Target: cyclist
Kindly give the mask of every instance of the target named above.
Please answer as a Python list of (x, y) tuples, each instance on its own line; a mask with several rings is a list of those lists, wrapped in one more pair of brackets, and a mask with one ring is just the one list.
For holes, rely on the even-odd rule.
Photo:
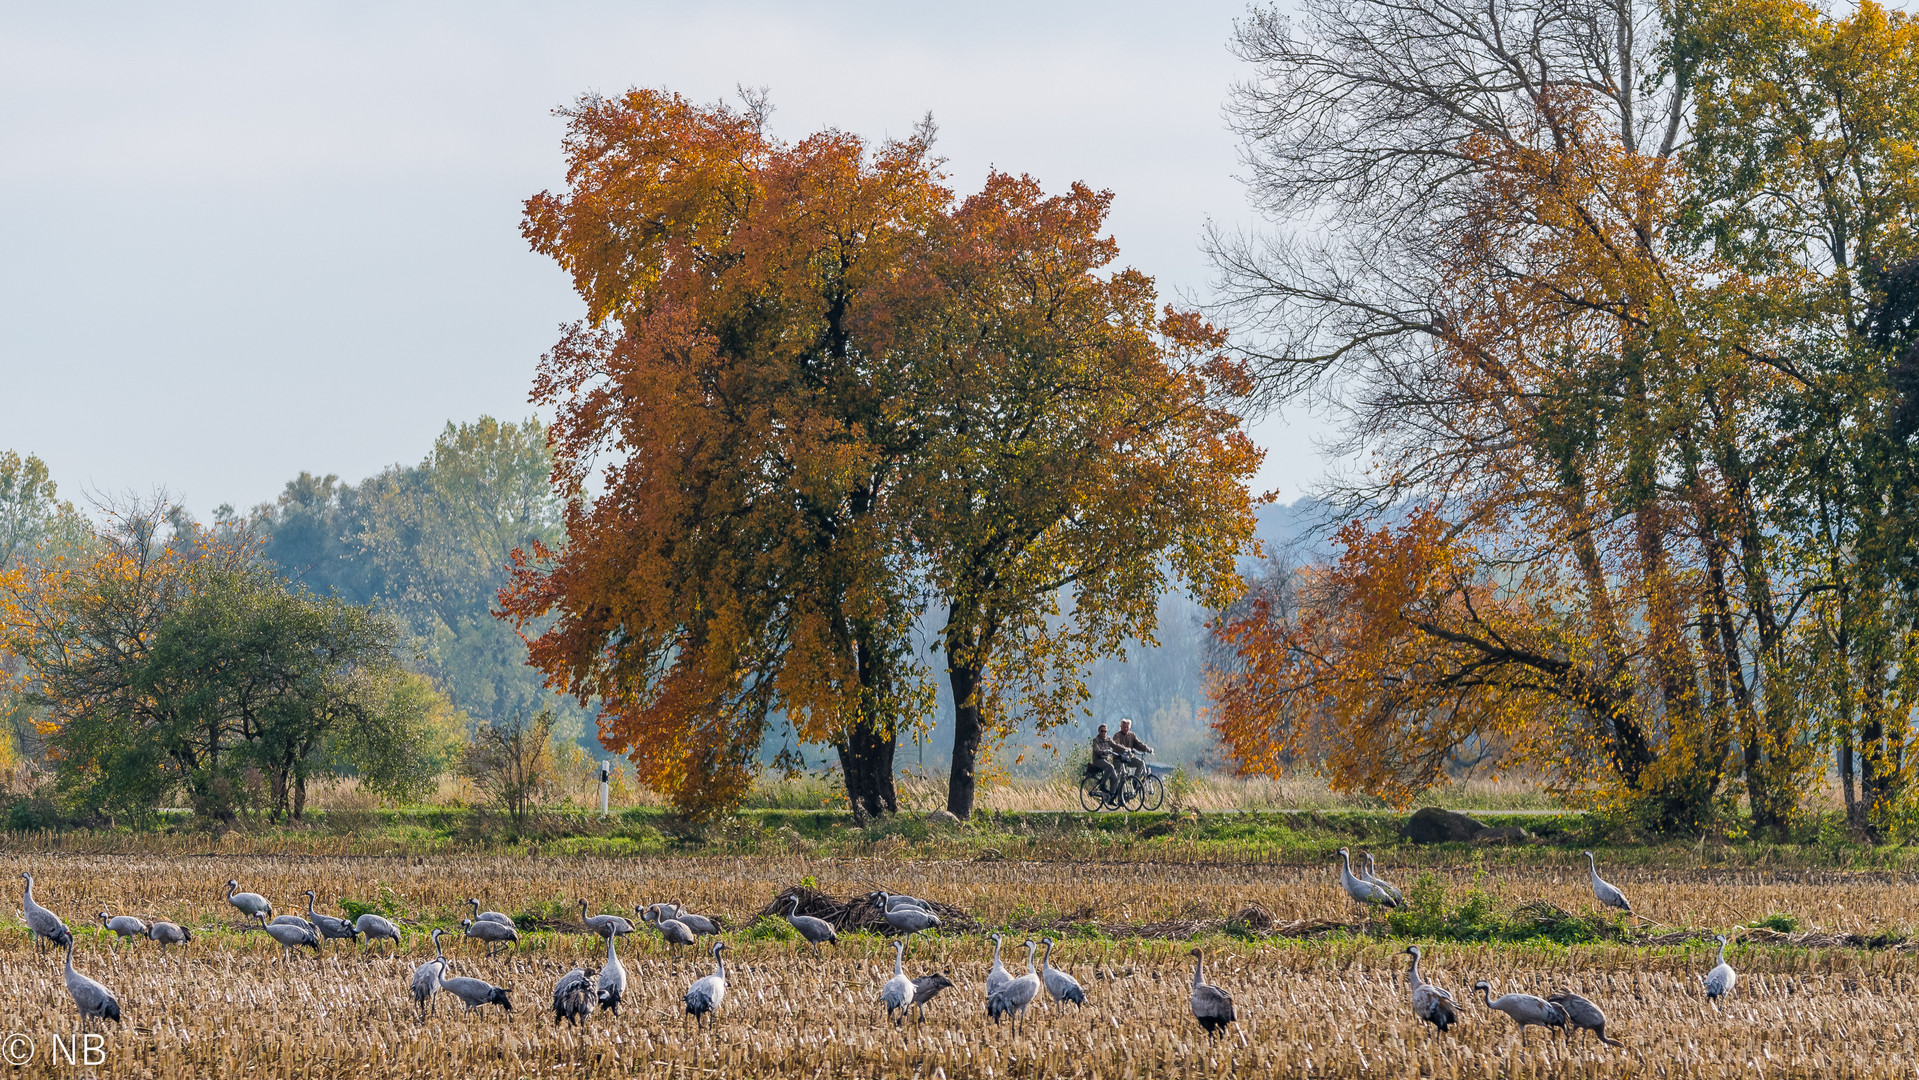
[(1101, 792), (1105, 800), (1109, 802), (1117, 800), (1122, 789), (1118, 765), (1124, 764), (1129, 770), (1138, 767), (1140, 759), (1134, 753), (1150, 755), (1154, 750), (1131, 730), (1131, 719), (1122, 718), (1118, 735), (1109, 735), (1107, 724), (1099, 725), (1092, 746), (1093, 762), (1103, 776)]

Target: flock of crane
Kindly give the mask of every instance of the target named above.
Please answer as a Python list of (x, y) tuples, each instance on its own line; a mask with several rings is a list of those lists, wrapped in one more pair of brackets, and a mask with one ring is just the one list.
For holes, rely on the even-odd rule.
[[(283, 961), (297, 948), (319, 949), (325, 940), (403, 941), (394, 923), (370, 912), (350, 921), (315, 911), (316, 892), (307, 889), (306, 915), (274, 914), (272, 904), (261, 894), (239, 891), (238, 880), (228, 880), (224, 900), (283, 947)], [(1017, 1036), (1029, 1008), (1045, 994), (1056, 1006), (1086, 1004), (1085, 991), (1071, 974), (1052, 965), (1053, 939), (1025, 940), (1026, 972), (1016, 977), (1002, 962), (1003, 935), (993, 932), (993, 962), (984, 984), (986, 1013), (997, 1022), (1010, 1017)], [(580, 903), (583, 926), (606, 940), (606, 960), (596, 977), (577, 967), (562, 975), (551, 993), (554, 1020), (578, 1025), (595, 1010), (617, 1014), (629, 980), (617, 953), (618, 938), (636, 932), (635, 923), (618, 915), (589, 915), (584, 899)], [(1543, 997), (1512, 993), (1494, 997), (1489, 982), (1480, 979), (1473, 987), (1487, 1008), (1505, 1013), (1517, 1023), (1522, 1041), (1527, 1026), (1590, 1031), (1610, 1046), (1603, 1010), (1583, 996), (1568, 991)], [(121, 1019), (120, 1004), (109, 989), (73, 968), (74, 937), (64, 921), (34, 899), (32, 874), (25, 874), (25, 924), (42, 953), (49, 943), (65, 948), (65, 984), (83, 1021)], [(439, 992), (449, 993), (472, 1011), (493, 1003), (510, 1012), (512, 988), (453, 973), (439, 940), (450, 931), (436, 927), (430, 936), (435, 956), (413, 969), (408, 990), (423, 1019)], [(896, 1026), (954, 984), (942, 973), (908, 976), (904, 961), (906, 936), (896, 939), (892, 974), (878, 994), (888, 1017)], [(641, 924), (659, 933), (668, 947), (699, 947), (700, 939), (720, 934), (719, 920), (688, 911), (677, 902), (634, 905)], [(1203, 951), (1196, 947), (1189, 1008), (1204, 1032), (1215, 1038), (1237, 1019), (1231, 994), (1205, 980)], [(727, 993), (726, 941), (716, 939), (708, 949), (715, 966), (712, 973), (694, 981), (681, 996), (686, 1014), (697, 1026), (711, 1024)], [(1424, 981), (1419, 970), (1421, 951), (1416, 944), (1403, 951), (1412, 957), (1408, 977), (1414, 1014), (1444, 1032), (1459, 1020), (1458, 1006), (1449, 991)], [(1348, 849), (1339, 850), (1341, 884), (1349, 898), (1366, 905), (1394, 908), (1406, 903), (1402, 892), (1377, 875), (1372, 855), (1363, 852), (1364, 868), (1355, 873)], [(942, 922), (933, 905), (914, 897), (879, 891), (871, 899), (886, 924), (904, 936), (937, 929)], [(481, 910), (478, 899), (467, 899), (473, 914), (458, 921), (462, 935), (487, 944), (488, 954), (521, 940), (515, 921), (504, 913)], [(146, 937), (165, 947), (193, 940), (185, 926), (99, 912), (104, 928), (122, 938)], [(817, 956), (821, 945), (837, 942), (839, 934), (830, 921), (799, 913), (800, 897), (791, 895), (784, 917)], [(1718, 964), (1700, 980), (1713, 1001), (1733, 990), (1737, 975), (1724, 958), (1728, 938), (1720, 934)], [(1623, 892), (1601, 879), (1591, 852), (1586, 852), (1594, 895), (1603, 905), (1634, 913)]]
[[(1506, 1014), (1517, 1023), (1523, 1041), (1526, 1026), (1558, 1028), (1567, 1039), (1574, 1029), (1594, 1032), (1603, 1044), (1621, 1045), (1605, 1035), (1606, 1016), (1596, 1003), (1568, 990), (1542, 997), (1514, 992), (1493, 998), (1490, 983), (1480, 979), (1473, 987), (1486, 1007)], [(1449, 991), (1425, 982), (1418, 969), (1422, 951), (1415, 945), (1403, 950), (1413, 958), (1407, 975), (1414, 1014), (1443, 1032), (1458, 1021), (1457, 1005)], [(1394, 886), (1378, 876), (1372, 855), (1362, 852), (1365, 867), (1355, 874), (1348, 849), (1340, 848), (1341, 884), (1349, 897), (1362, 904), (1391, 908), (1405, 905), (1404, 895)], [(1733, 990), (1738, 974), (1725, 959), (1726, 935), (1715, 935), (1719, 948), (1716, 966), (1700, 978), (1708, 1000), (1715, 1001)], [(1637, 916), (1622, 890), (1600, 878), (1593, 853), (1586, 850), (1592, 890), (1600, 904)]]

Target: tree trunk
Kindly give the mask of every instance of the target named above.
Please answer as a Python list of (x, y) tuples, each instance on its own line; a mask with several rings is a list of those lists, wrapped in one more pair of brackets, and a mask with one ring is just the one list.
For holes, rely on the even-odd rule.
[(1856, 835), (1864, 836), (1864, 817), (1855, 793), (1855, 768), (1850, 723), (1842, 727), (1838, 745), (1835, 751), (1837, 769), (1841, 783), (1847, 824), (1850, 830)]
[(974, 803), (977, 783), (976, 770), (977, 758), (982, 738), (982, 721), (979, 692), (982, 671), (980, 667), (951, 661), (953, 653), (949, 646), (949, 683), (953, 693), (955, 727), (947, 809), (962, 821), (970, 818)]
[(306, 777), (302, 774), (295, 776), (293, 787), (293, 803), (292, 816), (295, 821), (303, 820), (304, 805), (306, 800)]
[(856, 821), (862, 824), (869, 820), (897, 812), (897, 797), (893, 774), (897, 735), (895, 731), (879, 731), (875, 722), (867, 721), (857, 726), (835, 745), (840, 758), (848, 801)]

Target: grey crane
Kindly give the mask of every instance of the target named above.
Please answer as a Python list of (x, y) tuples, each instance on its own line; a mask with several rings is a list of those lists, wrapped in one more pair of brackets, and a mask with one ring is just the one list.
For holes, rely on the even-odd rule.
[(272, 904), (259, 894), (250, 892), (237, 892), (239, 885), (237, 879), (229, 879), (225, 900), (249, 919), (257, 915), (271, 916), (273, 912)]
[(1050, 965), (1050, 954), (1055, 944), (1051, 938), (1042, 939), (1045, 950), (1040, 973), (1042, 982), (1049, 995), (1055, 1003), (1071, 1002), (1078, 1006), (1085, 1006), (1085, 996), (1081, 987), (1071, 975)]
[(630, 921), (615, 915), (596, 915), (587, 915), (588, 902), (583, 899), (578, 902), (582, 915), (582, 921), (589, 931), (609, 938), (614, 936), (633, 933), (633, 927)]
[(627, 974), (616, 954), (617, 935), (606, 934), (607, 959), (598, 977), (596, 988), (596, 998), (599, 1008), (618, 1015), (619, 1006), (627, 986)]
[(134, 937), (148, 937), (149, 926), (137, 917), (125, 915), (113, 916), (107, 911), (103, 910), (98, 915), (105, 927), (123, 940)]
[(931, 906), (923, 900), (910, 896), (898, 894), (891, 894), (881, 890), (873, 894), (881, 902), (882, 910), (894, 910), (904, 907), (912, 907), (931, 912)]
[(562, 976), (555, 986), (553, 996), (553, 1009), (556, 1024), (567, 1021), (577, 1027), (591, 1011), (595, 1000), (593, 988), (583, 968), (574, 968)]
[(1448, 1028), (1459, 1021), (1456, 1005), (1449, 992), (1424, 981), (1419, 970), (1422, 950), (1414, 944), (1403, 951), (1413, 958), (1408, 975), (1413, 1010), (1418, 1018), (1432, 1024), (1441, 1032), (1447, 1032)]
[(689, 912), (676, 900), (669, 905), (674, 911), (670, 917), (686, 926), (695, 934), (701, 936), (713, 936), (720, 933), (720, 926), (717, 920), (709, 917)]
[(317, 912), (315, 908), (316, 892), (310, 889), (303, 893), (308, 899), (307, 918), (319, 935), (322, 940), (345, 939), (357, 941), (359, 930), (348, 920)]
[(1605, 1033), (1606, 1018), (1602, 1010), (1595, 1004), (1581, 995), (1568, 991), (1562, 991), (1548, 996), (1547, 1000), (1559, 1006), (1565, 1013), (1572, 1027), (1594, 1032), (1602, 1043), (1614, 1046), (1623, 1046), (1624, 1044), (1608, 1038)]
[(1030, 939), (1022, 943), (1028, 952), (1026, 973), (1010, 980), (996, 991), (988, 996), (986, 1008), (987, 1015), (997, 1023), (1005, 1016), (1012, 1015), (1014, 1024), (1014, 1037), (1017, 1038), (1025, 1013), (1042, 988), (1041, 980), (1034, 968), (1033, 959), (1036, 948), (1035, 942)]
[(650, 922), (653, 927), (661, 933), (663, 939), (670, 948), (677, 945), (698, 946), (697, 937), (685, 924), (675, 919), (663, 917), (657, 905), (647, 909), (651, 916), (643, 914), (643, 921)]
[(382, 916), (369, 912), (358, 917), (353, 924), (356, 933), (365, 937), (367, 945), (377, 939), (385, 939), (391, 941), (396, 949), (402, 943), (402, 936), (394, 924)]
[(410, 982), (410, 992), (421, 1012), (422, 1020), (426, 1015), (428, 1002), (439, 989), (447, 974), (448, 965), (441, 948), (439, 938), (447, 932), (442, 928), (435, 928), (430, 936), (435, 950), (435, 958), (422, 963), (414, 969)]
[(1480, 979), (1473, 988), (1482, 993), (1482, 1000), (1491, 1009), (1503, 1012), (1513, 1019), (1519, 1027), (1523, 1044), (1525, 1027), (1532, 1025), (1559, 1029), (1565, 1034), (1568, 1019), (1565, 1010), (1553, 1003), (1531, 994), (1507, 994), (1493, 999), (1490, 984)]
[(515, 928), (491, 921), (476, 921), (468, 919), (462, 919), (459, 924), (466, 937), (473, 938), (487, 943), (489, 957), (494, 954), (502, 943), (510, 943), (516, 946), (519, 942), (519, 936)]
[(1202, 951), (1196, 947), (1189, 952), (1196, 959), (1190, 998), (1190, 1010), (1209, 1037), (1217, 1038), (1227, 1026), (1236, 1021), (1236, 1014), (1232, 998), (1227, 992), (1204, 980)]
[(1588, 859), (1592, 890), (1595, 897), (1602, 905), (1622, 910), (1631, 915), (1636, 914), (1628, 900), (1620, 890), (1602, 879), (1597, 872), (1595, 859), (1591, 850), (1583, 853)]
[(1369, 852), (1362, 852), (1365, 865), (1363, 879), (1383, 889), (1393, 900), (1395, 905), (1403, 906), (1405, 902), (1403, 893), (1390, 883), (1377, 875), (1374, 856)]
[(148, 936), (159, 943), (162, 953), (168, 944), (185, 945), (191, 941), (191, 932), (186, 928), (168, 921), (156, 921), (149, 927)]
[(935, 973), (916, 977), (912, 980), (914, 991), (911, 1004), (915, 1007), (919, 1019), (923, 1022), (923, 1007), (942, 991), (954, 985), (944, 974)]
[(875, 896), (874, 905), (881, 910), (884, 919), (894, 930), (906, 933), (914, 933), (939, 927), (942, 923), (939, 917), (926, 909), (909, 905), (904, 905), (890, 910), (885, 908), (883, 900)]
[(70, 933), (65, 941), (66, 955), (64, 976), (67, 989), (83, 1020), (93, 1019), (110, 1020), (117, 1022), (121, 1021), (121, 1010), (116, 998), (105, 986), (75, 970), (72, 963), (74, 942)]
[(504, 913), (480, 910), (480, 901), (476, 898), (468, 898), (465, 902), (472, 906), (474, 912), (473, 920), (477, 922), (482, 921), (498, 922), (510, 927), (516, 927), (514, 920)]
[(998, 933), (989, 934), (994, 943), (993, 965), (985, 980), (985, 988), (989, 997), (1007, 982), (1011, 980), (1012, 976), (1003, 965), (1001, 958), (1002, 935)]
[(1716, 939), (1719, 945), (1717, 965), (1701, 978), (1709, 1000), (1714, 1001), (1733, 990), (1736, 983), (1737, 976), (1735, 971), (1725, 959), (1725, 950), (1729, 939), (1724, 935), (1717, 935)]
[(810, 943), (816, 956), (821, 943), (837, 943), (837, 931), (824, 920), (815, 917), (798, 914), (799, 897), (795, 895), (790, 898), (791, 904), (785, 919)]
[(914, 992), (914, 983), (905, 973), (903, 965), (903, 952), (906, 939), (902, 937), (895, 940), (896, 954), (892, 977), (883, 985), (880, 996), (883, 1004), (886, 1008), (888, 1019), (893, 1021), (897, 1027), (901, 1026), (904, 1015), (912, 1003)]
[(39, 951), (44, 953), (47, 942), (51, 941), (57, 946), (71, 943), (72, 933), (59, 917), (36, 902), (33, 896), (33, 878), (31, 873), (24, 873), (20, 876), (25, 880), (24, 908), (27, 925)]
[(495, 986), (475, 977), (456, 976), (443, 979), (440, 989), (452, 994), (466, 1005), (469, 1012), (488, 1004), (498, 1004), (507, 1012), (512, 1012), (512, 1004), (509, 997), (512, 988)]
[(703, 1020), (709, 1027), (713, 1021), (713, 1014), (723, 1002), (727, 984), (725, 964), (721, 952), (729, 946), (723, 941), (713, 943), (711, 952), (716, 962), (715, 972), (694, 982), (683, 996), (686, 1014), (694, 1018), (697, 1027)]
[(1396, 907), (1397, 903), (1387, 891), (1378, 885), (1355, 876), (1351, 871), (1349, 850), (1341, 847), (1338, 852), (1341, 862), (1341, 884), (1348, 895), (1355, 901), (1363, 904)]
[(260, 922), (261, 928), (283, 948), (283, 962), (289, 960), (293, 949), (301, 947), (312, 947), (317, 954), (320, 950), (319, 938), (312, 929), (292, 924), (267, 922), (263, 912), (255, 916)]
[(313, 924), (303, 916), (295, 914), (282, 914), (272, 919), (271, 923), (277, 925), (288, 925), (295, 926), (318, 934)]

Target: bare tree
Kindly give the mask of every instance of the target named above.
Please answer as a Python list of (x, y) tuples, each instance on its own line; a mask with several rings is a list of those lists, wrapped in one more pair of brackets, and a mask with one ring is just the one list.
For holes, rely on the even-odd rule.
[(508, 719), (490, 723), (476, 732), (463, 761), (463, 772), (494, 799), (504, 805), (515, 822), (522, 822), (528, 809), (545, 799), (554, 784), (554, 769), (550, 745), (555, 716), (549, 708), (531, 716), (518, 712)]

